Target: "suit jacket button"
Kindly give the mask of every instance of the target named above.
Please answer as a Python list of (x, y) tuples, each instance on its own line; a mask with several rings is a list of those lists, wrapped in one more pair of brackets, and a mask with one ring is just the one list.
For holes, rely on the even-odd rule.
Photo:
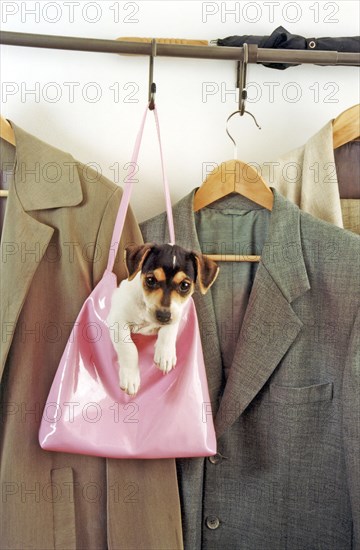
[(218, 453), (215, 454), (215, 455), (208, 457), (209, 461), (213, 464), (215, 465), (220, 463), (222, 459), (222, 456)]
[(220, 524), (220, 520), (215, 516), (208, 516), (206, 519), (206, 524), (208, 528), (213, 530), (218, 528)]

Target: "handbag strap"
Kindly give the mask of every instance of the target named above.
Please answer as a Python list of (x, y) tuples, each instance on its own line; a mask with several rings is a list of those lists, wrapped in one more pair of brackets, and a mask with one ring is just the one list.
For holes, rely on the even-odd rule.
[[(147, 104), (136, 140), (128, 173), (125, 179), (123, 192), (113, 231), (107, 266), (107, 271), (112, 271), (119, 246), (132, 191), (134, 182), (137, 181), (132, 178), (135, 172), (146, 119), (149, 109)], [(160, 153), (165, 200), (170, 239), (170, 244), (175, 244), (175, 234), (169, 187), (167, 177), (165, 172), (158, 114), (156, 107), (153, 110), (156, 126)]]

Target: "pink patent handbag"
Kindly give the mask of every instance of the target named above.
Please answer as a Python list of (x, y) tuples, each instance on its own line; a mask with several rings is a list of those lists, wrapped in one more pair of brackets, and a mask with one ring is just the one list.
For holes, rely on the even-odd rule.
[[(133, 184), (133, 178), (129, 174), (125, 181), (123, 194), (114, 228), (107, 267), (102, 278), (83, 305), (75, 323), (60, 362), (44, 408), (39, 434), (39, 441), (42, 448), (46, 450), (99, 456), (113, 458), (161, 458), (208, 456), (216, 454), (216, 441), (197, 317), (193, 299), (189, 299), (179, 326), (176, 344), (177, 354), (177, 367), (165, 375), (153, 364), (155, 337), (132, 333), (132, 339), (138, 348), (141, 377), (141, 388), (134, 398), (120, 390), (117, 359), (106, 320), (110, 306), (112, 294), (117, 287), (116, 275), (112, 271), (124, 224)], [(170, 196), (164, 168), (157, 111), (155, 107), (154, 114), (159, 142), (168, 221), (171, 241), (175, 242)], [(136, 165), (148, 108), (146, 108), (134, 148), (131, 166)]]

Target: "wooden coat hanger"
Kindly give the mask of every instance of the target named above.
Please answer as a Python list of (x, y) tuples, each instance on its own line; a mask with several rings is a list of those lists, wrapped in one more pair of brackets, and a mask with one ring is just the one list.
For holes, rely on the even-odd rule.
[[(236, 148), (236, 144), (229, 132), (226, 125), (226, 132), (234, 144), (235, 148), (235, 158), (224, 162), (209, 174), (195, 194), (193, 205), (193, 209), (195, 212), (216, 201), (227, 196), (231, 193), (238, 193), (271, 211), (273, 206), (273, 195), (271, 190), (265, 181), (253, 166), (237, 159)], [(245, 88), (247, 48), (244, 43), (244, 55), (243, 70), (241, 74), (241, 83), (238, 76), (239, 92), (240, 96), (239, 109), (233, 113), (228, 117), (227, 122), (236, 114), (242, 115), (246, 113), (252, 116), (259, 129), (261, 128), (257, 123), (255, 117), (245, 109), (246, 92)], [(250, 255), (246, 256), (238, 255), (220, 255), (216, 254), (206, 256), (215, 261), (245, 261), (256, 262), (260, 260), (260, 256)], [(238, 67), (241, 68), (241, 62)]]
[[(271, 211), (273, 206), (273, 195), (271, 190), (265, 181), (253, 166), (242, 161), (234, 159), (231, 159), (222, 163), (209, 174), (195, 194), (193, 205), (194, 212), (198, 211), (206, 206), (235, 192), (266, 208)], [(260, 260), (260, 256), (248, 255), (249, 256), (235, 255), (208, 255), (206, 256), (215, 261), (245, 261), (256, 262)]]
[[(15, 136), (14, 131), (11, 126), (9, 122), (2, 116), (0, 116), (0, 138), (3, 139), (11, 144), (15, 146)], [(8, 190), (0, 190), (0, 198), (3, 197), (7, 197), (8, 195)]]
[(360, 104), (357, 104), (344, 111), (333, 120), (333, 148), (335, 149), (351, 141), (358, 139), (360, 136)]

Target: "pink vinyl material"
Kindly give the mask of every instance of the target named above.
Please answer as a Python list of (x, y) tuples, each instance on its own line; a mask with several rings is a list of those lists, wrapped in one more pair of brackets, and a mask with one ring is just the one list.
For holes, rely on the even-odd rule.
[(192, 298), (188, 303), (180, 324), (177, 342), (178, 363), (174, 370), (165, 375), (153, 364), (154, 347), (156, 336), (133, 335), (133, 339), (137, 346), (140, 358), (141, 386), (136, 397), (130, 397), (120, 389), (116, 354), (109, 335), (109, 328), (105, 321), (110, 305), (111, 291), (116, 289), (116, 279), (113, 273), (107, 271), (83, 306), (68, 342), (55, 378), (44, 410), (39, 436), (40, 443), (43, 449), (119, 458), (137, 457), (142, 458), (208, 456), (216, 453), (216, 442), (210, 404), (195, 307)]
[[(118, 326), (109, 327), (106, 322), (112, 295), (117, 286), (116, 277), (112, 270), (130, 198), (133, 181), (129, 175), (125, 183), (123, 195), (114, 229), (107, 270), (102, 278), (85, 302), (74, 325), (55, 376), (43, 413), (39, 434), (39, 441), (42, 448), (47, 450), (116, 458), (159, 458), (209, 456), (216, 454), (216, 441), (196, 311), (192, 297), (186, 304), (180, 324), (176, 342), (177, 362), (176, 368), (165, 375), (154, 365), (153, 359), (156, 336), (132, 334), (131, 338), (138, 350), (141, 376), (141, 387), (136, 396), (130, 397), (120, 389), (117, 358), (110, 336), (110, 330), (117, 331)], [(175, 240), (169, 191), (165, 175), (157, 114), (156, 109), (154, 113), (158, 134), (169, 227), (171, 241)], [(135, 145), (132, 162), (136, 163), (147, 112), (146, 110)]]

